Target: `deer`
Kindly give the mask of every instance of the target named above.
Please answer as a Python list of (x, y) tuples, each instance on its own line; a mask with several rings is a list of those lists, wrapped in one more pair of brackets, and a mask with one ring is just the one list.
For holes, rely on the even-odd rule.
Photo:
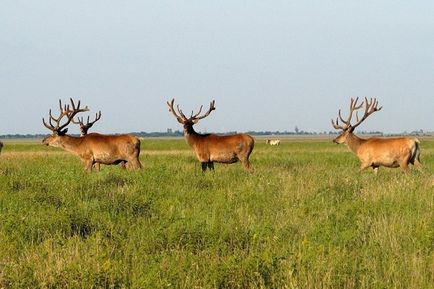
[[(352, 152), (356, 154), (360, 161), (360, 171), (372, 167), (376, 175), (380, 166), (392, 168), (399, 168), (404, 172), (408, 170), (409, 163), (419, 168), (421, 167), (420, 158), (420, 141), (416, 138), (405, 137), (385, 138), (373, 137), (365, 139), (361, 138), (354, 134), (354, 130), (373, 113), (381, 110), (382, 106), (378, 108), (378, 102), (376, 98), (367, 98), (358, 105), (358, 97), (355, 99), (351, 98), (349, 110), (349, 117), (345, 120), (341, 114), (341, 110), (338, 111), (338, 117), (335, 122), (332, 118), (332, 125), (335, 129), (342, 130), (339, 136), (332, 140), (337, 144), (346, 144)], [(364, 112), (363, 117), (359, 119), (358, 112), (364, 105)], [(356, 114), (356, 122), (353, 126), (351, 123), (354, 111)], [(338, 124), (340, 119), (342, 124)]]
[[(91, 172), (93, 165), (97, 163), (109, 165), (125, 162), (126, 168), (134, 170), (141, 169), (142, 166), (139, 159), (140, 151), (140, 140), (135, 136), (127, 134), (115, 135), (106, 135), (94, 133), (84, 135), (79, 137), (67, 135), (68, 128), (67, 127), (78, 113), (88, 111), (88, 107), (80, 108), (80, 100), (76, 105), (71, 97), (70, 99), (71, 105), (62, 106), (61, 100), (59, 100), (60, 113), (58, 117), (54, 117), (50, 108), (49, 113), (48, 124), (43, 117), (42, 121), (45, 127), (53, 133), (42, 140), (43, 145), (61, 148), (78, 156), (84, 162), (86, 171)], [(99, 166), (97, 166), (96, 170), (99, 170)]]
[[(80, 129), (80, 135), (81, 137), (87, 135), (88, 133), (89, 128), (91, 128), (95, 122), (97, 122), (101, 117), (101, 112), (100, 110), (97, 114), (96, 112), (95, 119), (92, 121), (90, 121), (90, 116), (87, 117), (86, 125), (84, 122), (84, 118), (82, 117), (77, 117), (77, 121), (73, 118), (71, 122), (75, 124), (78, 124)], [(100, 169), (100, 163), (96, 162), (95, 163), (93, 166), (98, 172)], [(121, 161), (120, 164), (121, 168), (125, 168), (125, 162)]]
[(73, 124), (78, 124), (80, 128), (80, 136), (82, 136), (87, 135), (89, 128), (91, 128), (95, 122), (97, 122), (101, 117), (101, 111), (97, 112), (95, 118), (92, 122), (90, 120), (90, 116), (87, 117), (87, 121), (85, 125), (84, 122), (84, 118), (82, 117), (78, 117), (77, 120), (73, 119), (71, 120)]
[(268, 144), (272, 146), (279, 146), (280, 144), (280, 139), (266, 139), (266, 144)]
[(219, 163), (231, 164), (240, 161), (246, 171), (251, 171), (252, 169), (249, 159), (249, 157), (254, 147), (254, 140), (250, 135), (246, 134), (219, 135), (215, 134), (201, 134), (196, 132), (193, 127), (196, 124), (201, 120), (207, 117), (215, 108), (215, 100), (211, 101), (208, 111), (201, 115), (203, 106), (202, 105), (197, 113), (192, 112), (190, 117), (185, 116), (178, 104), (176, 112), (174, 108), (174, 98), (171, 102), (167, 101), (167, 103), (169, 110), (175, 117), (179, 123), (183, 125), (184, 136), (187, 143), (194, 151), (198, 160), (201, 164), (202, 172), (205, 172), (207, 168), (212, 171), (214, 171), (214, 162)]
[(0, 155), (2, 150), (2, 149), (4, 145), (3, 146), (3, 142), (0, 141)]

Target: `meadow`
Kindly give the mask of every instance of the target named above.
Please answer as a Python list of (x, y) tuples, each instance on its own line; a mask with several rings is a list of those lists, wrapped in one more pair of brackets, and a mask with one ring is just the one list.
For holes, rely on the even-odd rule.
[(358, 159), (344, 146), (333, 145), (329, 139), (286, 139), (277, 147), (266, 146), (262, 139), (258, 139), (251, 157), (254, 173), (245, 172), (240, 164), (224, 165), (216, 164), (214, 172), (202, 173), (198, 161), (183, 139), (148, 139), (142, 141), (141, 161), (144, 169), (137, 172), (123, 171), (117, 166), (102, 166), (101, 172), (85, 173), (79, 157), (39, 143), (7, 142), (0, 157), (0, 288), (310, 288), (434, 288), (434, 139), (421, 139), (422, 172), (412, 169), (407, 173), (401, 173), (399, 169), (381, 169), (376, 177), (371, 169), (360, 173)]

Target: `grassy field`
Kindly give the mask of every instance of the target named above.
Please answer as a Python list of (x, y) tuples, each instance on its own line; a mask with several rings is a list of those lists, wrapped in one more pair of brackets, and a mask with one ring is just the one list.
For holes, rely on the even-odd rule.
[(421, 146), (424, 169), (403, 174), (398, 169), (381, 169), (376, 177), (370, 169), (360, 173), (358, 160), (345, 146), (335, 146), (328, 140), (286, 140), (278, 147), (267, 146), (259, 140), (251, 157), (254, 173), (244, 172), (240, 164), (216, 165), (215, 173), (202, 174), (199, 164), (183, 139), (175, 140), (142, 140), (141, 161), (145, 169), (138, 172), (125, 171), (115, 166), (103, 166), (100, 173), (85, 173), (78, 157), (37, 143), (7, 142), (0, 158), (0, 288), (346, 288), (434, 288), (434, 140), (422, 140)]

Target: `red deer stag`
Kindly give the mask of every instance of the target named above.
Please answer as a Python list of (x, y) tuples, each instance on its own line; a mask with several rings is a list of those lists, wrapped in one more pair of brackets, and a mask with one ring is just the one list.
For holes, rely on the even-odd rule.
[[(97, 114), (96, 112), (95, 120), (91, 122), (90, 120), (90, 116), (87, 117), (87, 121), (85, 125), (84, 120), (84, 118), (82, 117), (77, 117), (77, 120), (73, 119), (72, 120), (71, 122), (75, 124), (78, 124), (80, 129), (80, 136), (84, 136), (88, 134), (88, 130), (92, 127), (94, 123), (98, 121), (101, 117), (101, 112), (100, 110)], [(92, 166), (98, 171), (100, 170), (100, 165), (98, 162), (94, 162), (96, 163)], [(120, 162), (121, 168), (125, 168), (125, 162)]]
[(85, 125), (84, 122), (84, 118), (82, 117), (78, 117), (77, 119), (79, 120), (72, 119), (72, 123), (77, 124), (79, 125), (80, 129), (80, 136), (88, 135), (87, 134), (87, 133), (90, 127), (92, 127), (94, 123), (98, 121), (101, 117), (101, 112), (100, 110), (97, 114), (96, 112), (95, 120), (91, 122), (90, 121), (90, 116), (87, 117), (87, 121)]
[[(332, 141), (338, 144), (345, 143), (358, 157), (361, 163), (361, 170), (370, 167), (374, 169), (376, 175), (380, 166), (395, 168), (400, 167), (402, 171), (407, 170), (409, 163), (419, 167), (421, 165), (419, 158), (420, 154), (419, 141), (415, 138), (402, 137), (396, 138), (376, 138), (376, 137), (365, 139), (359, 137), (354, 134), (355, 128), (361, 124), (368, 116), (377, 111), (380, 111), (382, 107), (378, 107), (378, 102), (375, 98), (368, 101), (367, 97), (360, 105), (357, 105), (358, 97), (354, 100), (352, 97), (350, 105), (348, 119), (344, 120), (341, 115), (340, 109), (335, 123), (332, 119), (333, 128), (342, 130), (341, 134)], [(364, 115), (360, 120), (356, 111), (365, 106)], [(357, 121), (353, 126), (351, 122), (354, 110), (356, 113)], [(339, 125), (339, 119), (343, 124)]]
[[(140, 150), (140, 140), (136, 137), (132, 135), (104, 135), (95, 133), (87, 134), (81, 137), (77, 137), (66, 135), (67, 127), (77, 113), (81, 112), (88, 111), (88, 107), (80, 109), (80, 101), (75, 105), (71, 98), (71, 108), (68, 104), (63, 107), (59, 99), (60, 114), (57, 118), (53, 117), (50, 108), (48, 125), (43, 117), (43, 124), (54, 133), (44, 139), (42, 143), (48, 146), (59, 147), (75, 154), (80, 157), (85, 164), (85, 169), (90, 172), (94, 163), (108, 164), (117, 164), (125, 162), (127, 168), (134, 169), (141, 169), (141, 164), (139, 160)], [(61, 120), (66, 116), (66, 122), (60, 126)]]
[(199, 112), (195, 114), (191, 113), (191, 115), (188, 119), (177, 105), (177, 112), (173, 109), (174, 99), (172, 101), (167, 103), (169, 110), (176, 117), (177, 121), (183, 125), (184, 130), (184, 134), (186, 141), (195, 152), (196, 155), (202, 166), (202, 172), (207, 169), (214, 170), (214, 162), (221, 163), (234, 163), (239, 160), (247, 171), (252, 169), (249, 161), (249, 157), (254, 147), (254, 139), (250, 136), (246, 134), (238, 134), (221, 136), (214, 134), (200, 134), (194, 131), (193, 125), (197, 123), (202, 119), (208, 116), (215, 108), (215, 101), (213, 100), (210, 104), (209, 110), (201, 116), (199, 116), (202, 110), (202, 106), (200, 107)]

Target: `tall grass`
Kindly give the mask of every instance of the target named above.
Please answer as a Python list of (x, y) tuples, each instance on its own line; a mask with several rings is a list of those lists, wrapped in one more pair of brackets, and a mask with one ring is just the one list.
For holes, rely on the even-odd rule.
[(323, 288), (434, 288), (434, 140), (422, 140), (422, 157), (424, 168), (421, 172), (413, 170), (403, 175), (399, 170), (381, 168), (377, 177), (370, 170), (360, 173), (358, 159), (344, 147), (332, 145), (328, 140), (284, 141), (280, 147), (272, 147), (258, 142), (251, 157), (254, 173), (246, 173), (240, 164), (216, 166), (215, 172), (202, 173), (198, 162), (183, 140), (144, 140), (142, 144), (141, 161), (144, 167), (140, 172), (125, 171), (116, 166), (103, 166), (100, 173), (84, 173), (84, 166), (76, 156), (36, 144), (7, 143), (0, 157), (0, 288)]

